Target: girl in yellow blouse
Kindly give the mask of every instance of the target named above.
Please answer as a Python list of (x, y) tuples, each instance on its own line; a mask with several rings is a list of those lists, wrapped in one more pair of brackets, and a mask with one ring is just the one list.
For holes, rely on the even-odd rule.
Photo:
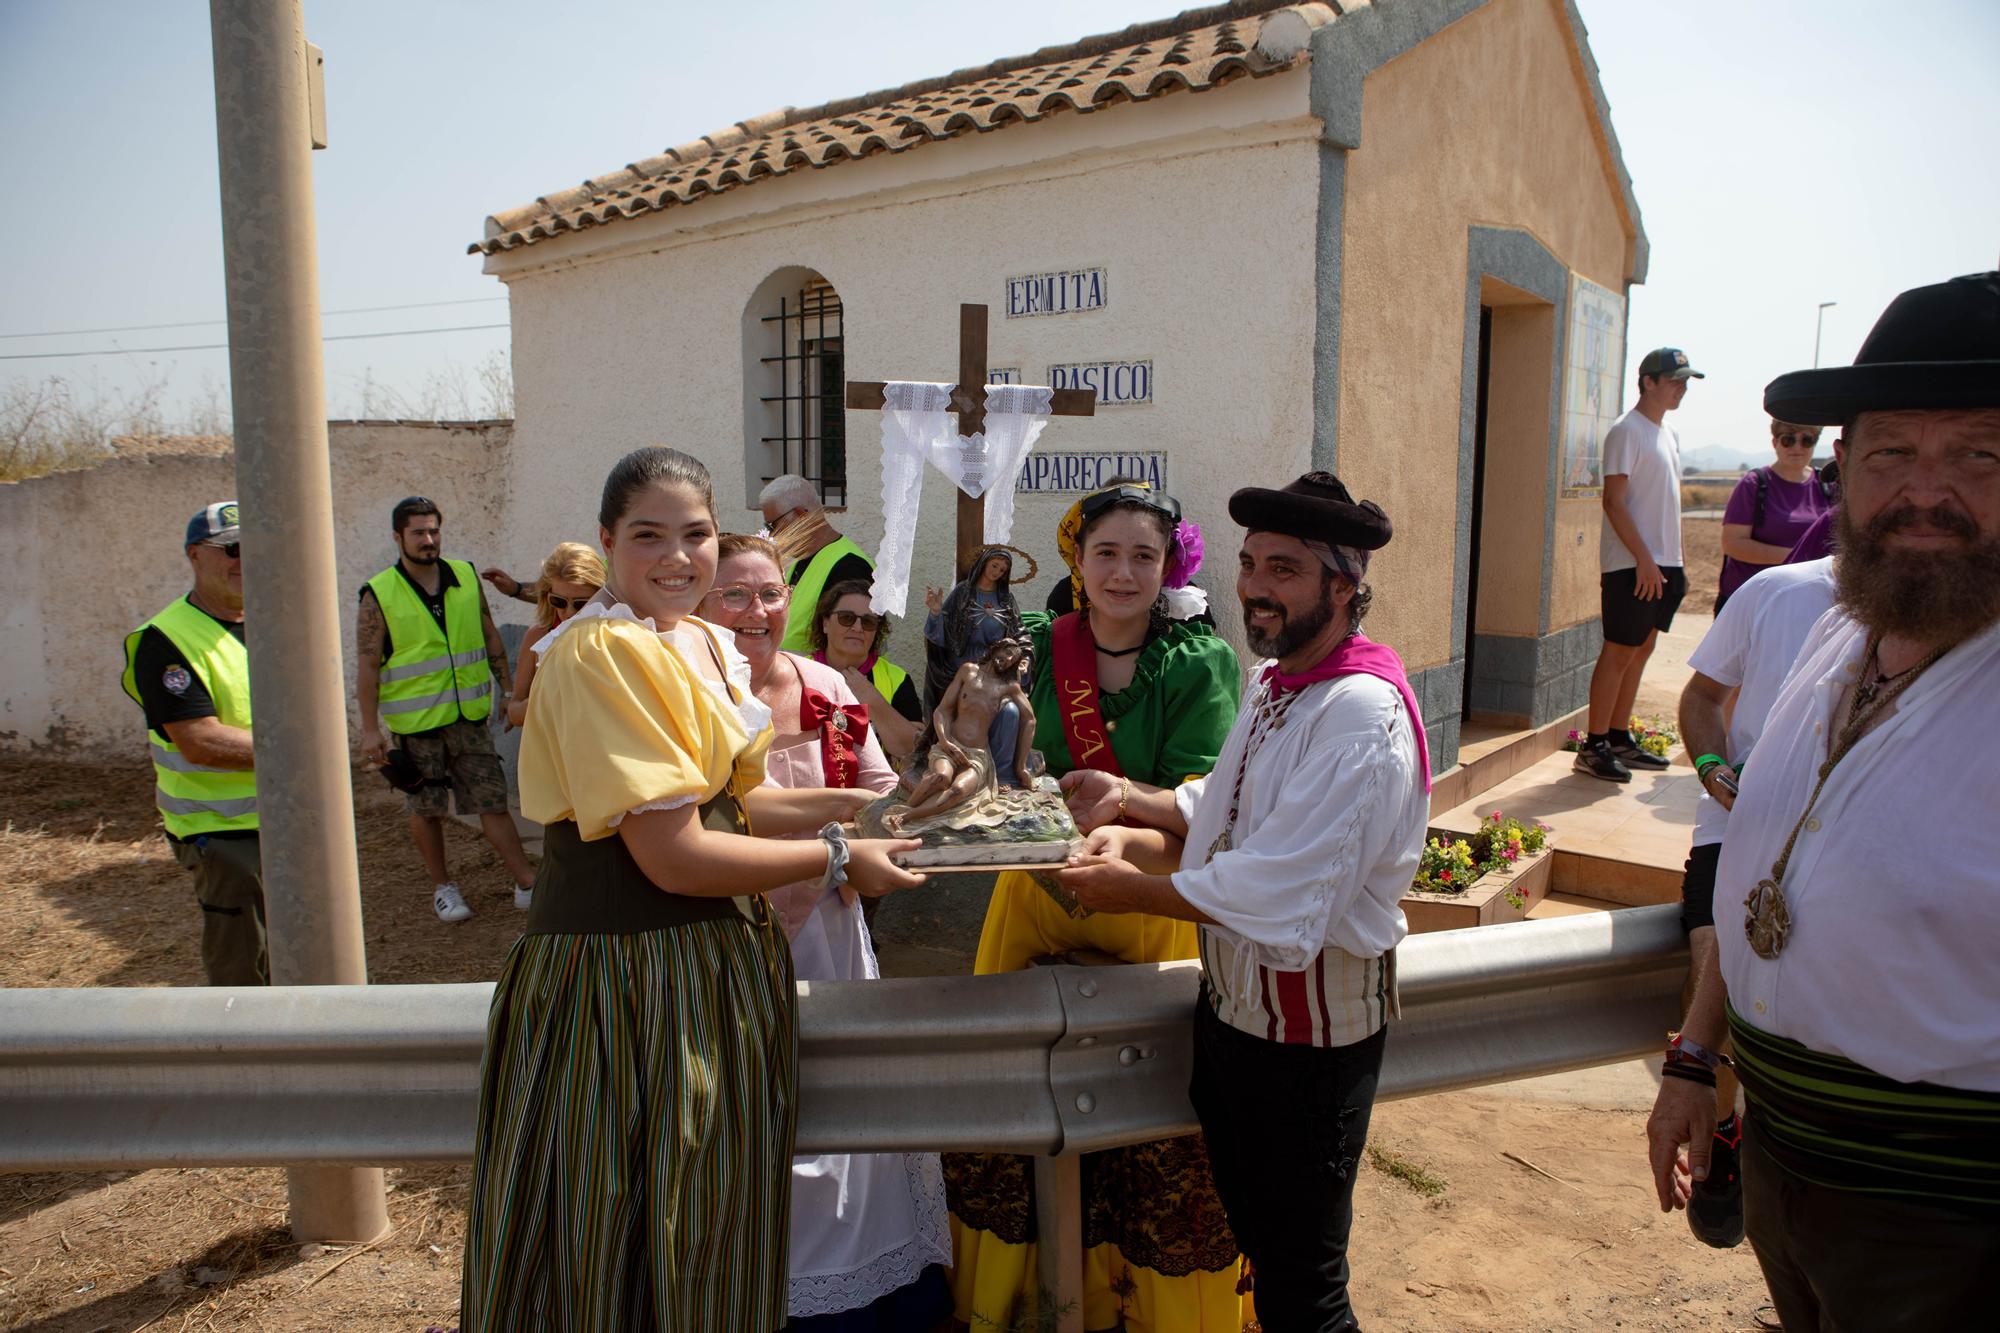
[[(844, 840), (838, 828), (873, 792), (760, 787), (770, 714), (747, 689), (747, 667), (729, 639), (691, 614), (714, 578), (717, 538), (710, 480), (701, 463), (674, 450), (650, 447), (625, 456), (606, 480), (599, 518), (610, 580), (596, 599), (544, 641), (519, 759), (523, 811), (546, 826), (544, 854), (525, 933), (506, 960), (494, 994), (484, 1066), (460, 1313), (464, 1333), (494, 1330), (777, 1330), (786, 1324), (785, 1244), (795, 1111), (796, 1019), (790, 957), (762, 891), (823, 874), (873, 896), (921, 881), (888, 860), (917, 842)], [(822, 828), (818, 842), (749, 837), (767, 835)]]

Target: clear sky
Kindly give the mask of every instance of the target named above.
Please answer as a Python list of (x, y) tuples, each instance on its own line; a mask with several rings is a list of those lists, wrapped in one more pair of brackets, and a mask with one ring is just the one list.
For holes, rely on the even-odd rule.
[[(1897, 290), (2000, 263), (2000, 5), (1988, 0), (1695, 0), (1675, 5), (1579, 0), (1653, 248), (1648, 284), (1632, 291), (1629, 346), (1681, 345), (1707, 374), (1675, 420), (1686, 446), (1765, 447), (1760, 389), (1774, 374), (1812, 362), (1816, 304), (1827, 300), (1823, 361), (1844, 363)], [(520, 0), (307, 0), (308, 34), (326, 50), (331, 149), (315, 154), (323, 308), (335, 311), (423, 302), (481, 303), (327, 317), (329, 335), (506, 322), (502, 290), (464, 250), (487, 215), (751, 115), (885, 87), (1170, 13), (1177, 0), (1013, 0), (1001, 7), (855, 0), (837, 10), (793, 0), (747, 5), (524, 3)], [(0, 335), (220, 319), (223, 299), (207, 4), (188, 0), (0, 0), (0, 173), (13, 200), (16, 236), (0, 275)], [(470, 368), (507, 345), (505, 329), (327, 344), (330, 414), (358, 414), (367, 380), (418, 399), (429, 378)], [(113, 391), (154, 375), (181, 405), (227, 383), (225, 352), (126, 353), (112, 357), (0, 361), (0, 381), (57, 374)], [(222, 325), (0, 340), (0, 355), (223, 342)]]

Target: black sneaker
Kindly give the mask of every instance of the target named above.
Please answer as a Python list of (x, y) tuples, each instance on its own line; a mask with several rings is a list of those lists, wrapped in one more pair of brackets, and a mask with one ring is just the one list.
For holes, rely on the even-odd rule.
[(1574, 770), (1608, 781), (1619, 783), (1630, 783), (1632, 772), (1614, 756), (1608, 742), (1584, 740), (1577, 752), (1574, 766)]
[(1611, 755), (1629, 769), (1658, 771), (1665, 770), (1670, 766), (1667, 759), (1656, 756), (1630, 741), (1623, 742), (1614, 740), (1608, 743)]
[(1742, 1117), (1733, 1114), (1730, 1120), (1717, 1126), (1710, 1148), (1710, 1162), (1707, 1178), (1695, 1182), (1686, 1208), (1690, 1229), (1696, 1238), (1713, 1248), (1728, 1249), (1740, 1245), (1745, 1235), (1739, 1152), (1742, 1134)]

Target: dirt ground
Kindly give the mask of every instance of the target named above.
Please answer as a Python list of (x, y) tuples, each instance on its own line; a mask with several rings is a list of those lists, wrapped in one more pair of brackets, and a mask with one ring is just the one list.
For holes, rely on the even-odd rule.
[(1684, 519), (1682, 527), (1683, 565), (1688, 581), (1688, 591), (1681, 608), (1690, 613), (1712, 613), (1722, 565), (1720, 517), (1703, 519)]
[[(1614, 1109), (1484, 1091), (1389, 1103), (1378, 1108), (1370, 1144), (1379, 1151), (1359, 1182), (1354, 1247), (1356, 1304), (1373, 1330), (1749, 1329), (1764, 1291), (1748, 1249), (1719, 1254), (1695, 1244), (1680, 1217), (1659, 1214), (1643, 1171), (1643, 1113), (1626, 1098)], [(300, 1247), (287, 1236), (283, 1172), (242, 1168), (0, 1176), (0, 1327), (49, 1331), (423, 1329), (454, 1325), (469, 1167), (438, 1166), (390, 1171), (392, 1233), (371, 1247)], [(13, 925), (11, 945), (0, 957), (0, 984), (13, 987), (200, 985), (196, 917), (186, 879), (158, 835), (147, 764), (67, 764), (0, 756), (0, 914)], [(437, 923), (397, 797), (369, 775), (355, 785), (367, 944), (372, 980), (383, 984), (491, 979), (519, 929), (504, 869), (475, 832), (448, 826), (448, 853), (476, 917), (457, 927)]]

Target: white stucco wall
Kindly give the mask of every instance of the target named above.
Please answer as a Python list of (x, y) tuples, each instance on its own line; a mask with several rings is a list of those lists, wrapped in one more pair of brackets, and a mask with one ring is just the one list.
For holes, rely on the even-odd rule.
[[(668, 443), (702, 457), (715, 475), (723, 526), (754, 529), (759, 518), (744, 507), (742, 318), (751, 293), (776, 269), (802, 265), (832, 282), (844, 303), (848, 378), (956, 380), (958, 303), (991, 306), (991, 366), (1020, 366), (1028, 382), (1043, 382), (1050, 363), (1151, 358), (1155, 401), (1050, 423), (1039, 449), (1167, 449), (1172, 489), (1211, 536), (1205, 583), (1225, 593), (1218, 608), (1233, 635), (1234, 532), (1224, 509), (1231, 490), (1256, 480), (1277, 485), (1305, 468), (1310, 446), (1317, 162), (1303, 72), (1016, 128), (980, 139), (850, 164), (492, 258), (488, 266), (510, 283), (517, 410), (504, 555), (521, 568), (559, 539), (592, 539), (600, 481), (619, 454), (645, 443)], [(1007, 320), (1003, 284), (1009, 276), (1094, 266), (1106, 269), (1110, 298), (1102, 311)], [(848, 412), (850, 506), (836, 523), (871, 550), (881, 537), (879, 416)], [(939, 473), (927, 477), (912, 585), (950, 580), (953, 494)], [(1036, 608), (1061, 567), (1054, 550), (1054, 525), (1074, 497), (1021, 497), (1013, 536), (1043, 567), (1021, 601)], [(908, 665), (922, 658), (908, 622), (893, 650)]]
[[(204, 505), (237, 495), (232, 457), (166, 456), (114, 462), (0, 487), (0, 566), (10, 570), (11, 593), (0, 601), (0, 749), (58, 746), (100, 752), (144, 753), (140, 714), (119, 686), (124, 635), (190, 586), (189, 571), (181, 543), (187, 519)], [(388, 517), (394, 502), (414, 492), (437, 501), (445, 518), (445, 554), (483, 564), (496, 554), (503, 488), (501, 465), (512, 432), (507, 422), (466, 426), (335, 422), (329, 427), (345, 660), (352, 677), (352, 601), (361, 582), (395, 558)], [(249, 607), (253, 646), (258, 607)]]

